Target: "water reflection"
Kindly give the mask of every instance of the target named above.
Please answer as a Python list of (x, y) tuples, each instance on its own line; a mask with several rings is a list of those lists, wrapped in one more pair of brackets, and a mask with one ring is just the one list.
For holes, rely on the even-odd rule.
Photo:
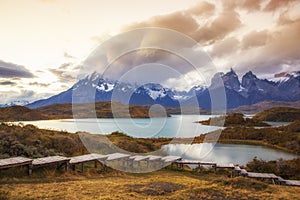
[(270, 160), (276, 160), (281, 158), (286, 159), (292, 159), (298, 156), (293, 154), (287, 153), (282, 151), (261, 146), (251, 145), (226, 144), (218, 144), (214, 145), (211, 143), (203, 143), (201, 144), (194, 144), (190, 145), (184, 144), (174, 144), (164, 145), (162, 148), (165, 153), (172, 155), (181, 156), (185, 159), (200, 160), (221, 163), (227, 164), (230, 163), (244, 165), (253, 159), (255, 156), (261, 159), (269, 161)]

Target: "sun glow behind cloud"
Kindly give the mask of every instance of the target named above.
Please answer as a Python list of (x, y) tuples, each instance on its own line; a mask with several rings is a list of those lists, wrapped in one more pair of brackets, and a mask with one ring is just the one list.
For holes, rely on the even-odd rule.
[[(290, 0), (281, 1), (275, 0), (243, 0), (239, 1), (231, 0), (216, 1), (210, 0), (206, 1), (194, 0), (183, 1), (179, 0), (150, 1), (128, 0), (124, 1), (112, 0), (108, 1), (96, 0), (83, 1), (79, 0), (29, 0), (25, 1), (9, 0), (1, 0), (0, 5), (0, 22), (1, 26), (0, 49), (0, 59), (6, 67), (8, 62), (28, 70), (35, 77), (0, 77), (0, 92), (3, 97), (1, 103), (17, 98), (32, 100), (50, 96), (71, 87), (75, 83), (79, 65), (97, 45), (106, 39), (125, 30), (150, 26), (156, 26), (176, 30), (188, 35), (198, 41), (209, 54), (220, 71), (225, 71), (232, 67), (240, 74), (250, 69), (262, 76), (269, 76), (273, 73), (298, 69), (300, 65), (299, 51), (300, 19), (300, 1)], [(176, 85), (174, 81), (168, 80), (169, 85)]]

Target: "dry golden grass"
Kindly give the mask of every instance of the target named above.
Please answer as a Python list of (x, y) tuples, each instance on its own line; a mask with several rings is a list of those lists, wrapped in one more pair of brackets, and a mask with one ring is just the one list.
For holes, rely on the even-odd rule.
[(232, 178), (228, 178), (226, 174), (219, 174), (207, 173), (209, 174), (180, 171), (174, 171), (166, 169), (146, 174), (127, 174), (115, 171), (111, 171), (99, 174), (74, 175), (70, 174), (62, 174), (60, 178), (26, 178), (17, 180), (13, 179), (1, 183), (0, 188), (0, 199), (273, 199), (299, 199), (300, 188), (274, 185), (241, 177)]

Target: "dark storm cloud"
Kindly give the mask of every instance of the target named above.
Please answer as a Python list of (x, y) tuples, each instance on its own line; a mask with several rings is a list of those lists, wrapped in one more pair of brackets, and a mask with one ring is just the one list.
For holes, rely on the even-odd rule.
[(7, 62), (0, 60), (0, 77), (5, 78), (33, 78), (34, 76), (30, 71), (23, 66), (12, 63)]
[(11, 81), (0, 81), (0, 85), (7, 86), (5, 85), (10, 86), (14, 86), (17, 84), (15, 82)]
[(76, 78), (72, 75), (68, 73), (70, 72), (66, 71), (57, 69), (48, 69), (48, 71), (55, 75), (57, 77), (62, 81), (70, 81), (75, 79)]
[(32, 86), (45, 87), (47, 87), (51, 84), (44, 83), (34, 82), (30, 82), (29, 85)]

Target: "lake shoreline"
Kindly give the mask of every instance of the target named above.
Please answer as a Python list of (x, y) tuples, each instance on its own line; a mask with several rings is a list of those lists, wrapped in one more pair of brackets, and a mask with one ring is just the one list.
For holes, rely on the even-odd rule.
[(286, 148), (278, 146), (279, 145), (274, 145), (266, 143), (262, 141), (256, 140), (237, 140), (231, 139), (233, 140), (220, 140), (216, 143), (225, 144), (237, 144), (248, 145), (252, 145), (268, 147), (273, 149), (280, 150), (285, 152), (294, 154), (295, 155), (300, 156), (299, 154), (297, 154), (290, 150)]
[[(298, 156), (300, 155), (296, 153), (287, 148), (282, 147), (278, 145), (274, 145), (260, 140), (251, 140), (231, 139), (219, 139), (216, 143), (223, 144), (232, 144), (251, 145), (260, 146), (272, 148), (272, 149), (279, 150), (284, 152), (293, 154)], [(154, 142), (158, 141), (157, 143), (162, 143), (159, 141), (164, 140), (166, 142), (163, 144), (168, 144), (171, 140), (175, 138), (181, 140), (183, 144), (188, 143), (192, 140), (191, 144), (199, 144), (203, 143), (205, 142), (203, 142), (206, 136), (210, 134), (211, 133), (204, 133), (198, 136), (192, 137), (185, 137), (187, 138), (179, 137), (172, 137), (174, 138), (168, 137), (134, 137), (125, 133), (120, 132), (118, 133), (123, 134), (133, 139), (134, 140), (150, 140)], [(112, 134), (112, 132), (110, 133), (103, 134), (86, 132), (84, 131), (71, 132), (67, 130), (61, 130), (53, 128), (40, 128), (39, 126), (35, 125), (38, 129), (42, 129), (52, 131), (58, 131), (67, 132), (71, 134), (75, 134), (79, 133), (84, 132), (91, 135), (98, 135), (107, 136)], [(17, 123), (19, 122), (1, 122), (6, 124), (23, 125), (28, 125), (26, 124), (21, 123), (23, 122)], [(210, 141), (206, 139), (206, 143), (212, 143), (215, 141)], [(50, 120), (53, 121), (57, 121), (55, 120)], [(73, 120), (75, 119), (71, 119), (69, 120)], [(222, 134), (223, 133), (221, 133), (220, 138)], [(31, 121), (26, 121), (29, 122)], [(271, 128), (273, 127), (268, 127)]]

